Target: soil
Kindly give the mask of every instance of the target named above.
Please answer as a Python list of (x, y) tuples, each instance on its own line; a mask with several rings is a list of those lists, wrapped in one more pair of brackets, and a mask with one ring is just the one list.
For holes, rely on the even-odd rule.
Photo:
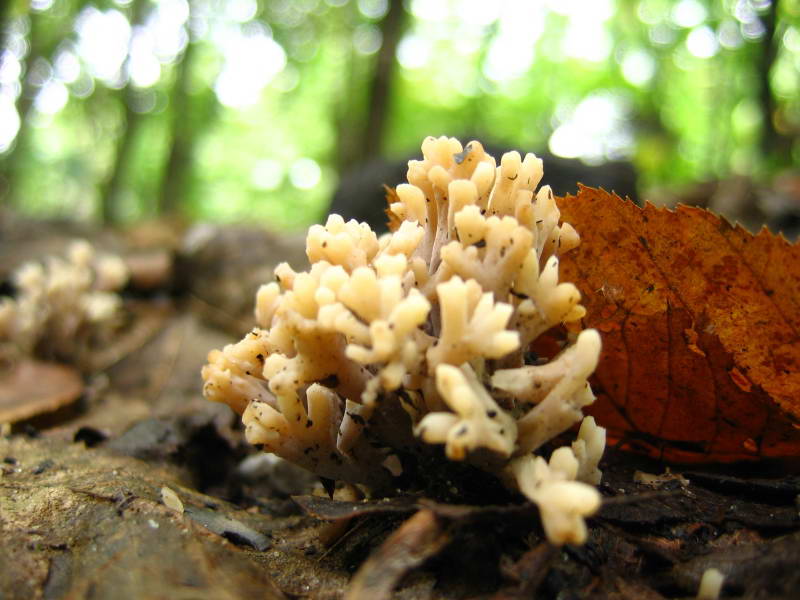
[[(131, 254), (160, 253), (163, 272), (124, 292), (130, 316), (127, 332), (110, 347), (98, 350), (97, 370), (82, 376), (84, 389), (75, 401), (16, 422), (0, 436), (0, 599), (142, 598), (476, 599), (571, 598), (651, 599), (695, 597), (703, 571), (714, 566), (726, 576), (721, 598), (800, 598), (800, 478), (779, 468), (706, 466), (680, 469), (609, 449), (602, 464), (604, 507), (589, 521), (590, 535), (585, 546), (556, 548), (544, 540), (535, 508), (517, 499), (501, 505), (459, 505), (417, 495), (352, 503), (330, 500), (317, 480), (290, 465), (261, 458), (245, 443), (236, 417), (226, 408), (203, 400), (199, 372), (208, 351), (236, 340), (250, 326), (249, 301), (263, 274), (284, 259), (297, 268), (303, 250), (296, 238), (280, 238), (256, 229), (218, 227), (201, 239), (144, 232), (78, 232), (100, 245)], [(58, 224), (10, 222), (6, 216), (0, 240), (0, 280), (8, 290), (10, 271), (21, 259), (59, 250), (70, 238)], [(238, 250), (246, 238), (247, 257)]]

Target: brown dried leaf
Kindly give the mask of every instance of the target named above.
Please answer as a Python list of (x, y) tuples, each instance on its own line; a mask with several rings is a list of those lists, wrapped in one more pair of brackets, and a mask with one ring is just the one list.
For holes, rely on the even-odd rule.
[(84, 391), (84, 384), (77, 370), (65, 365), (28, 360), (22, 360), (12, 365), (11, 370), (0, 375), (0, 423), (14, 423), (56, 411), (76, 401)]
[(794, 457), (800, 453), (800, 295), (800, 247), (764, 230), (755, 236), (705, 210), (683, 205), (672, 211), (647, 204), (643, 209), (604, 191), (582, 186), (577, 195), (558, 200), (563, 219), (578, 229), (583, 240), (579, 249), (564, 256), (561, 266), (563, 280), (575, 282), (581, 290), (588, 313), (583, 325), (601, 330), (604, 350), (593, 383), (598, 399), (591, 411), (615, 439), (666, 460), (692, 462)]

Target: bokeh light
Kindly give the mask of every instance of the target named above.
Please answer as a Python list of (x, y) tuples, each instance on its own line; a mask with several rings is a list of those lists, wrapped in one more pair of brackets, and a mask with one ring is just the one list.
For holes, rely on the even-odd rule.
[[(282, 227), (299, 227), (321, 217), (337, 181), (359, 165), (408, 160), (425, 134), (476, 135), (498, 147), (517, 147), (597, 166), (609, 160), (627, 160), (638, 170), (640, 190), (744, 173), (758, 178), (788, 167), (800, 151), (800, 14), (793, 5), (760, 0), (496, 0), (120, 0), (67, 4), (34, 0), (5, 20), (0, 51), (0, 154), (12, 204), (41, 213), (63, 203), (65, 215), (108, 214), (108, 182), (115, 181), (119, 216), (132, 218), (154, 212), (163, 203), (173, 178), (180, 183), (182, 210), (192, 218), (235, 219), (251, 213)], [(777, 140), (774, 151), (762, 156), (766, 138)]]

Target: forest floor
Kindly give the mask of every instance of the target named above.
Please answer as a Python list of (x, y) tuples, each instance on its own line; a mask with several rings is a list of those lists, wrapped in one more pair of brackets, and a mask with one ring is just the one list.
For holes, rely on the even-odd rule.
[[(313, 478), (287, 464), (260, 457), (244, 441), (237, 419), (227, 408), (203, 400), (199, 373), (209, 350), (234, 341), (248, 329), (253, 290), (280, 260), (302, 261), (300, 238), (280, 239), (250, 227), (196, 229), (179, 239), (158, 223), (124, 235), (5, 220), (0, 241), (0, 277), (3, 282), (22, 261), (59, 251), (74, 237), (87, 237), (98, 245), (140, 258), (150, 276), (147, 287), (126, 291), (127, 331), (109, 347), (98, 350), (98, 370), (83, 378), (84, 390), (75, 401), (16, 423), (0, 435), (0, 595), (1, 599), (70, 598), (290, 598), (439, 599), (606, 598), (627, 599), (694, 598), (703, 572), (712, 566), (726, 575), (722, 598), (800, 598), (800, 480), (797, 476), (747, 477), (734, 468), (678, 468), (610, 449), (602, 463), (604, 504), (589, 522), (589, 538), (585, 546), (556, 548), (544, 541), (535, 508), (521, 501), (499, 506), (448, 505), (435, 498), (407, 497), (356, 503), (330, 501)], [(7, 371), (0, 378), (0, 422), (36, 394), (10, 381)]]

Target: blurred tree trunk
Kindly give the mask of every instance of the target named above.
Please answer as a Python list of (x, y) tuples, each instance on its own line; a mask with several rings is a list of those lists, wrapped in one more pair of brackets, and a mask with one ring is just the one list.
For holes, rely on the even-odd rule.
[(764, 158), (771, 161), (776, 161), (782, 166), (787, 166), (790, 162), (792, 140), (781, 132), (775, 124), (781, 119), (778, 105), (772, 92), (770, 80), (772, 69), (777, 58), (783, 32), (776, 29), (777, 11), (777, 1), (768, 4), (766, 11), (760, 17), (765, 29), (763, 39), (759, 46), (755, 65), (759, 83), (758, 96), (763, 117), (763, 125), (761, 141), (761, 148)]
[(337, 145), (332, 161), (340, 174), (346, 172), (359, 152), (357, 147), (361, 140), (360, 132), (357, 128), (363, 121), (362, 117), (366, 109), (361, 104), (362, 99), (359, 91), (363, 90), (363, 56), (356, 51), (352, 43), (352, 33), (360, 17), (354, 2), (339, 8), (341, 14), (340, 18), (330, 20), (333, 30), (332, 39), (341, 39), (341, 43), (351, 45), (345, 69), (340, 80), (342, 84), (340, 89), (336, 91), (335, 96), (338, 100), (334, 103), (334, 117), (337, 135)]
[[(10, 203), (11, 199), (12, 179), (12, 172), (14, 168), (14, 150), (12, 149), (4, 156), (0, 158), (0, 206)], [(0, 56), (8, 47), (9, 32), (13, 18), (20, 12), (19, 8), (13, 0), (9, 0), (4, 3), (0, 3)], [(27, 71), (27, 66), (23, 66), (22, 77), (23, 85)], [(20, 133), (18, 130), (17, 137), (18, 142)], [(30, 51), (26, 58), (30, 56)]]
[[(113, 164), (106, 180), (100, 186), (100, 219), (105, 224), (115, 223), (119, 217), (118, 210), (134, 148), (134, 144), (141, 126), (143, 115), (133, 110), (134, 92), (132, 83), (128, 82), (119, 92), (120, 100), (124, 107), (123, 129), (117, 138)], [(134, 0), (129, 10), (129, 20), (132, 28), (142, 24), (146, 13), (147, 5), (147, 0)], [(127, 72), (130, 59), (129, 54), (122, 67), (123, 73)]]
[(369, 88), (367, 99), (367, 113), (362, 134), (362, 155), (358, 158), (362, 161), (366, 158), (379, 155), (382, 151), (387, 117), (391, 95), (391, 85), (397, 66), (396, 51), (408, 16), (403, 5), (403, 0), (390, 0), (388, 11), (381, 23), (380, 28), (382, 36), (382, 43), (377, 56), (375, 68)]
[(0, 4), (0, 54), (7, 47), (8, 31), (13, 17), (16, 11), (15, 1), (11, 0), (7, 0)]
[[(345, 94), (338, 121), (340, 148), (336, 159), (339, 172), (344, 172), (354, 165), (379, 155), (382, 151), (391, 94), (391, 88), (397, 65), (396, 53), (399, 42), (408, 21), (408, 16), (403, 5), (403, 0), (390, 0), (388, 12), (380, 23), (382, 44), (376, 56), (368, 82), (357, 81), (356, 60), (351, 61), (349, 93)], [(352, 109), (359, 101), (353, 97), (359, 90), (366, 88), (361, 111)]]
[(118, 137), (114, 153), (114, 162), (108, 177), (100, 187), (100, 196), (101, 200), (100, 215), (102, 223), (111, 224), (119, 220), (118, 209), (125, 186), (125, 180), (127, 176), (129, 163), (133, 155), (134, 145), (141, 123), (142, 115), (132, 110), (133, 95), (132, 91), (127, 87), (120, 91), (121, 101), (124, 105), (124, 117), (121, 131)]
[(490, 49), (499, 32), (499, 22), (496, 20), (485, 28), (475, 60), (473, 69), (476, 92), (468, 103), (465, 113), (467, 130), (479, 140), (489, 140), (492, 136), (491, 124), (486, 122), (486, 109), (491, 100), (487, 92), (490, 87), (490, 83), (484, 72), (484, 66)]
[(170, 142), (169, 153), (159, 186), (157, 210), (159, 214), (179, 215), (183, 210), (188, 194), (192, 172), (192, 158), (197, 129), (193, 124), (194, 119), (190, 118), (191, 113), (190, 80), (197, 45), (189, 39), (183, 55), (176, 66), (175, 80), (169, 100), (171, 113)]
[[(34, 11), (29, 9), (29, 3), (11, 0), (2, 9), (0, 25), (3, 36), (7, 35), (7, 29), (14, 17), (27, 17), (29, 21), (28, 50), (22, 63), (21, 82), (22, 90), (16, 101), (16, 107), (20, 121), (20, 126), (12, 149), (4, 161), (0, 161), (0, 179), (4, 180), (6, 190), (0, 189), (0, 199), (4, 198), (13, 201), (16, 194), (16, 185), (20, 177), (23, 163), (30, 152), (30, 118), (38, 88), (30, 77), (32, 69), (39, 60), (46, 60), (52, 67), (52, 60), (56, 51), (61, 43), (68, 38), (73, 29), (76, 15), (88, 4), (88, 0), (79, 0), (65, 3), (69, 7), (63, 14), (55, 15), (46, 11)], [(6, 38), (2, 37), (0, 49), (5, 47)]]

